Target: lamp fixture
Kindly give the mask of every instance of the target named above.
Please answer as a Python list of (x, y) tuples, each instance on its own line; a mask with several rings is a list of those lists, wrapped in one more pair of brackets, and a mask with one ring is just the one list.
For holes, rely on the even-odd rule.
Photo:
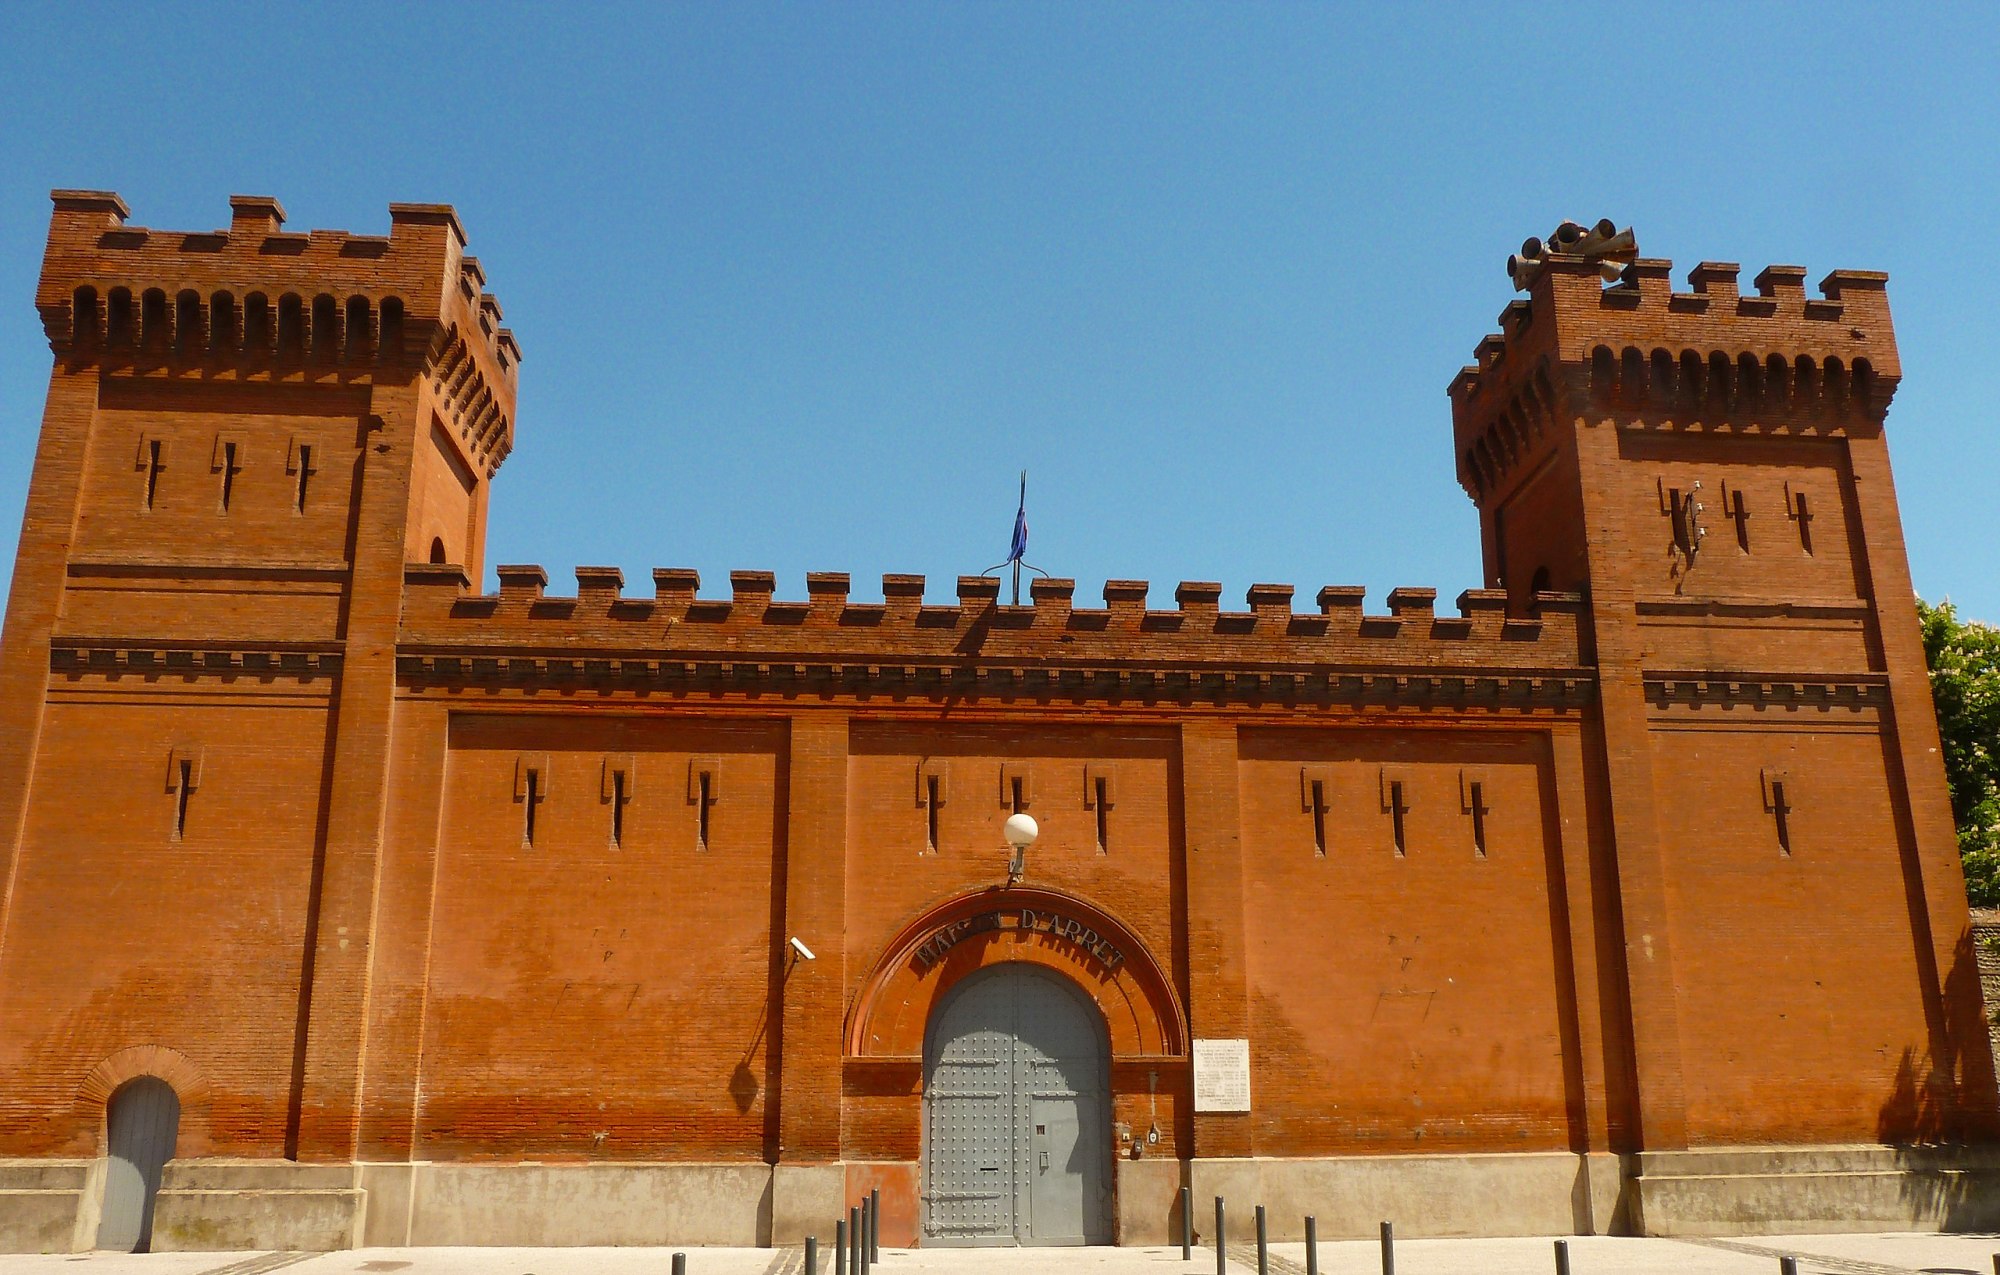
[(1003, 827), (1003, 834), (1012, 851), (1008, 871), (1007, 885), (1016, 885), (1024, 875), (1026, 850), (1037, 840), (1039, 829), (1036, 820), (1028, 814), (1018, 812), (1009, 816)]

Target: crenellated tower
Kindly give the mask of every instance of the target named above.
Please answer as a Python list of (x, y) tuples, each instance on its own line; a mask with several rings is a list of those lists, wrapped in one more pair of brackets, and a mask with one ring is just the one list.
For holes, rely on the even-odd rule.
[[(351, 1160), (369, 948), (369, 915), (387, 793), (395, 652), (406, 562), (456, 564), (472, 580), (481, 572), (488, 485), (511, 447), (519, 350), (448, 205), (393, 204), (388, 236), (286, 232), (282, 207), (270, 197), (233, 197), (228, 228), (202, 233), (134, 227), (115, 193), (57, 190), (36, 303), (55, 357), (0, 650), (0, 869), (11, 903), (21, 872), (101, 871), (168, 909), (210, 879), (271, 899), (283, 923), (240, 936), (226, 960), (279, 981), (264, 992), (297, 999), (303, 1024), (297, 1040), (239, 1041), (242, 1120), (293, 1158)], [(104, 826), (84, 841), (44, 816), (67, 790), (100, 793)], [(164, 1003), (139, 1008), (164, 1038), (184, 1011)], [(57, 795), (31, 805), (31, 785)]]
[[(1882, 425), (1901, 373), (1882, 273), (1836, 270), (1809, 296), (1802, 267), (1768, 266), (1741, 292), (1735, 263), (1702, 262), (1676, 292), (1667, 260), (1642, 258), (1608, 221), (1587, 232), (1571, 223), (1509, 264), (1526, 298), (1512, 302), (1451, 385), (1458, 478), (1480, 509), (1487, 585), (1505, 590), (1514, 614), (1533, 614), (1544, 591), (1582, 591), (1589, 605), (1583, 638), (1600, 674), (1599, 756), (1605, 804), (1592, 815), (1616, 876), (1633, 1038), (1636, 1147), (1648, 1150), (1821, 1136), (1902, 1141), (1965, 1137), (1991, 1126), (1994, 1088), (1968, 938), (1966, 904)], [(1786, 1100), (1787, 1079), (1808, 1069), (1890, 1083), (1905, 1099), (1848, 1128)], [(1884, 969), (1877, 946), (1843, 943), (1844, 927), (1903, 926), (1911, 962)], [(1898, 1036), (1928, 1041), (1926, 1052), (1889, 1047)]]
[(394, 445), (405, 423), (416, 429), (406, 453), (412, 489), (404, 530), (408, 560), (462, 563), (476, 580), (481, 564), (487, 484), (511, 448), (519, 351), (449, 206), (392, 204), (387, 238), (335, 231), (285, 232), (283, 207), (269, 197), (233, 196), (229, 228), (208, 233), (163, 232), (127, 225), (124, 201), (106, 192), (58, 191), (36, 303), (57, 361), (56, 375), (73, 383), (97, 382), (103, 411), (200, 417), (140, 430), (128, 467), (142, 479), (136, 500), (116, 476), (129, 468), (108, 455), (79, 494), (79, 553), (93, 558), (150, 561), (189, 553), (263, 560), (276, 539), (294, 556), (342, 556), (354, 436), (340, 421), (358, 421)]

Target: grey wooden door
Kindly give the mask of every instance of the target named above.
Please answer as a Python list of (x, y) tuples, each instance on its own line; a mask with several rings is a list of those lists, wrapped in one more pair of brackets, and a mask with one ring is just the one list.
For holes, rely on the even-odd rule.
[(141, 1077), (125, 1084), (112, 1095), (107, 1112), (109, 1154), (102, 1213), (96, 1246), (99, 1250), (149, 1252), (155, 1199), (160, 1185), (163, 1166), (174, 1155), (181, 1104), (170, 1085), (156, 1077)]
[(1108, 1059), (1103, 1027), (1093, 1006), (1061, 979), (1028, 965), (1004, 965), (970, 976), (937, 1012), (926, 1044), (924, 1234), (936, 1244), (1085, 1244), (1110, 1240), (1110, 1171)]

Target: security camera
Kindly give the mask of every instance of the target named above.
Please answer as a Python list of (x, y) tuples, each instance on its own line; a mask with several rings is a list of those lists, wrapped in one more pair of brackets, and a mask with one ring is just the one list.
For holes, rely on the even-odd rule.
[(811, 961), (816, 959), (815, 954), (798, 938), (794, 936), (789, 941), (790, 946), (802, 960)]

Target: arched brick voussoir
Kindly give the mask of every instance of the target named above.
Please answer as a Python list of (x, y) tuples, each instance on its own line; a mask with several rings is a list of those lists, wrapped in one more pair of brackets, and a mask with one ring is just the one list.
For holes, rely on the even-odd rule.
[(1048, 968), (1078, 985), (1096, 1004), (1104, 1018), (1114, 1059), (1151, 1059), (1186, 1055), (1186, 1020), (1165, 969), (1130, 927), (1088, 899), (1035, 887), (1016, 887), (956, 896), (930, 908), (901, 928), (886, 946), (863, 983), (846, 1030), (849, 1058), (912, 1059), (922, 1056), (925, 1031), (937, 1003), (960, 979), (984, 967), (1007, 962), (1026, 962)]
[(155, 1076), (171, 1086), (179, 1100), (181, 1110), (176, 1156), (206, 1156), (211, 1150), (209, 1084), (191, 1059), (165, 1045), (145, 1044), (122, 1049), (97, 1062), (78, 1086), (76, 1105), (78, 1120), (94, 1124), (102, 1147), (109, 1100), (123, 1084), (143, 1076)]

